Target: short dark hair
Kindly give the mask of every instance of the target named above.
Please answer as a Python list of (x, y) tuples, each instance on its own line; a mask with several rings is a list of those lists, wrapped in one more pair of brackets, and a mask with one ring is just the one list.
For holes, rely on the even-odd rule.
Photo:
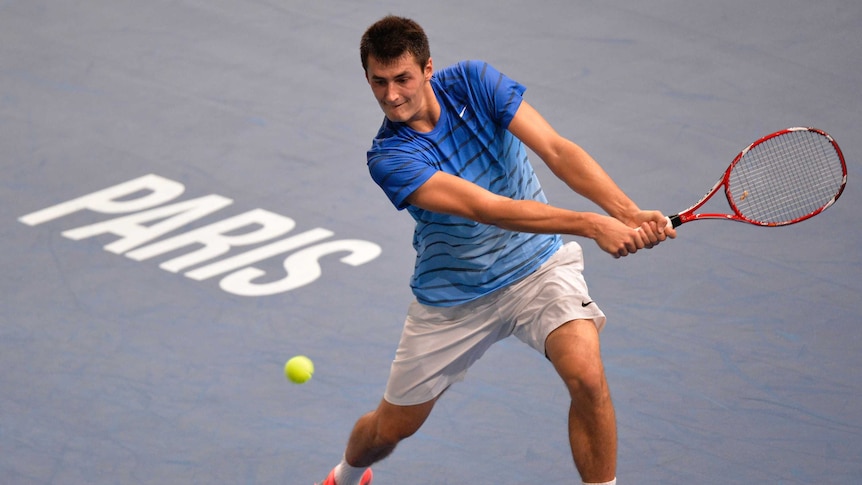
[(360, 44), (360, 54), (363, 69), (367, 72), (369, 57), (373, 57), (384, 64), (396, 61), (407, 53), (412, 54), (419, 65), (424, 68), (430, 58), (430, 49), (428, 39), (422, 27), (416, 22), (410, 19), (391, 15), (387, 15), (370, 26), (363, 35)]

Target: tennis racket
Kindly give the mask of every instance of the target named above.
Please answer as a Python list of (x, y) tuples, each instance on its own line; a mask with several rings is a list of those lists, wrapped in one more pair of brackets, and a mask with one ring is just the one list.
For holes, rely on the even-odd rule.
[[(691, 221), (705, 219), (725, 219), (772, 227), (797, 223), (817, 215), (832, 205), (840, 196), (846, 184), (847, 174), (846, 164), (839, 146), (830, 135), (816, 128), (802, 127), (793, 127), (776, 132), (759, 139), (741, 151), (731, 163), (721, 178), (704, 197), (687, 210), (667, 217), (674, 228)], [(723, 187), (732, 213), (695, 213)]]

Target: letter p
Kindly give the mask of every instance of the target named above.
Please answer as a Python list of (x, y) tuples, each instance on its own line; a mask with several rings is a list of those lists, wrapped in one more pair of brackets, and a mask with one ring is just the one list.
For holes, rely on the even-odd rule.
[[(84, 209), (107, 214), (118, 214), (138, 211), (159, 205), (177, 197), (184, 192), (184, 187), (181, 183), (153, 174), (149, 174), (87, 195), (86, 195), (22, 216), (18, 220), (25, 224), (32, 226), (65, 216)], [(143, 191), (149, 192), (133, 198), (128, 197)]]

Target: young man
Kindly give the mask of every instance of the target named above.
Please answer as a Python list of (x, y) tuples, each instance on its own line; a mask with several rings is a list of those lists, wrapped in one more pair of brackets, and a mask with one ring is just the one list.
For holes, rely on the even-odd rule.
[[(371, 25), (362, 37), (360, 51), (367, 81), (386, 117), (367, 156), (372, 177), (398, 209), (407, 209), (415, 220), (414, 245), (418, 255), (411, 285), (417, 301), (411, 303), (383, 399), (377, 409), (359, 418), (352, 432), (342, 461), (330, 473), (323, 485), (369, 485), (373, 476), (369, 466), (389, 455), (400, 441), (416, 432), (428, 417), (437, 399), (452, 384), (463, 379), (468, 368), (494, 343), (512, 334), (546, 356), (570, 391), (569, 436), (574, 462), (584, 483), (616, 483), (616, 422), (600, 353), (599, 334), (606, 317), (588, 294), (582, 275), (582, 249), (574, 242), (563, 245), (559, 233), (590, 238), (613, 257), (623, 257), (677, 235), (659, 211), (641, 211), (582, 148), (559, 135), (522, 97), (525, 88), (481, 61), (463, 62), (435, 73), (426, 35), (415, 21), (390, 15)], [(527, 157), (526, 144), (574, 191), (597, 204), (610, 215), (567, 210), (549, 205)]]

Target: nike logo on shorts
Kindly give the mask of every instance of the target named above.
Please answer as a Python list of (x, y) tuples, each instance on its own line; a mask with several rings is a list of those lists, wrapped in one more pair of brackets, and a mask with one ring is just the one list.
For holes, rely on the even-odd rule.
[(589, 305), (594, 303), (595, 302), (591, 300), (591, 301), (586, 302), (582, 302), (581, 306), (584, 307), (590, 306)]

